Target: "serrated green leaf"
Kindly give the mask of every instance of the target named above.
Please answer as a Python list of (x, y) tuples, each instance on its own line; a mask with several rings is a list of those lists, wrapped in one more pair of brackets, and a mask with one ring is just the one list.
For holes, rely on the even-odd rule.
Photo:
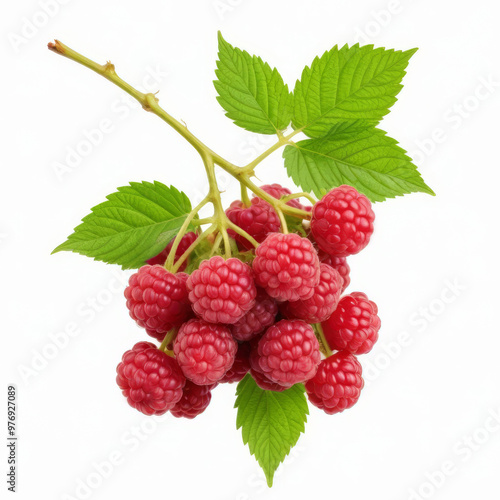
[(177, 233), (191, 210), (191, 204), (187, 196), (172, 186), (168, 187), (159, 182), (141, 182), (118, 188), (116, 192), (109, 195), (106, 201), (92, 208), (91, 213), (82, 219), (82, 224), (78, 225), (65, 242), (57, 247), (53, 252), (72, 251), (111, 264), (119, 264), (125, 269), (140, 267), (148, 259), (158, 254)]
[(234, 47), (224, 40), (220, 31), (218, 35), (219, 47), (216, 75), (218, 79), (214, 83), (218, 95), (217, 100), (226, 112), (226, 116), (233, 120), (235, 124), (249, 131), (264, 134), (274, 134), (278, 131), (286, 129), (290, 123), (292, 112), (292, 96), (276, 68), (272, 68), (260, 58)]
[(289, 389), (282, 392), (265, 391), (258, 387), (251, 375), (247, 375), (238, 385), (235, 406), (238, 410), (237, 417), (237, 428), (242, 430), (243, 443), (249, 446), (250, 453), (254, 455), (266, 476), (268, 487), (272, 486), (274, 474), (280, 464), (289, 453), (291, 449), (297, 442), (302, 432), (304, 432), (308, 413), (308, 406), (302, 385), (296, 385)]
[(395, 140), (387, 136), (384, 131), (377, 129), (366, 129), (351, 136), (345, 134), (350, 124), (338, 124), (339, 135), (332, 129), (327, 139), (308, 139), (286, 147), (283, 154), (288, 175), (305, 191), (312, 191), (318, 196), (322, 196), (322, 189), (329, 189), (344, 184), (352, 185), (372, 201), (380, 201), (413, 192), (434, 193), (423, 181), (416, 167)]
[(323, 137), (336, 122), (360, 119), (371, 121), (372, 125), (376, 125), (396, 101), (396, 96), (402, 88), (401, 82), (408, 62), (417, 49), (404, 51), (387, 50), (383, 48), (374, 49), (373, 45), (360, 46), (357, 44), (351, 47), (344, 46), (340, 49), (336, 46), (322, 56), (315, 58), (311, 66), (304, 69), (300, 80), (296, 82), (294, 93), (294, 110), (292, 123), (295, 129), (302, 129), (307, 136), (314, 138)]

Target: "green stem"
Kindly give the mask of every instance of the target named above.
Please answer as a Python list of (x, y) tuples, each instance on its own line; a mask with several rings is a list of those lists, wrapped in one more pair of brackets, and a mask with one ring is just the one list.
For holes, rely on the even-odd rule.
[(176, 252), (180, 242), (185, 234), (187, 229), (189, 225), (201, 208), (203, 208), (210, 200), (210, 195), (207, 195), (188, 215), (175, 238), (165, 264), (165, 268), (168, 270), (172, 269), (174, 264)]
[(214, 152), (203, 143), (188, 130), (187, 126), (178, 121), (168, 113), (158, 104), (158, 100), (154, 94), (150, 93), (143, 93), (137, 90), (118, 76), (112, 63), (108, 61), (105, 65), (101, 65), (89, 59), (68, 47), (57, 40), (48, 44), (48, 48), (52, 51), (67, 58), (83, 65), (109, 80), (137, 100), (145, 110), (155, 114), (168, 124), (188, 141), (199, 153), (206, 152), (210, 154), (216, 163), (229, 172), (237, 173), (241, 169)]
[(167, 346), (173, 341), (176, 336), (179, 329), (178, 328), (174, 328), (168, 332), (165, 336), (159, 348), (159, 350), (161, 350), (165, 352), (168, 351)]
[(302, 129), (298, 129), (285, 136), (280, 133), (278, 135), (279, 140), (272, 146), (267, 150), (260, 155), (247, 165), (241, 168), (241, 171), (245, 174), (249, 174), (250, 176), (253, 174), (255, 167), (274, 152), (283, 146), (290, 143), (290, 139), (300, 132), (302, 131)]
[(288, 229), (286, 220), (282, 211), (279, 207), (276, 211), (280, 220), (282, 231), (284, 234), (288, 234)]
[(217, 225), (213, 224), (208, 228), (199, 236), (195, 240), (186, 250), (175, 263), (172, 268), (172, 273), (176, 273), (195, 248), (203, 241), (208, 237), (208, 235), (215, 231)]
[(254, 238), (241, 228), (232, 222), (232, 221), (228, 220), (227, 223), (229, 228), (233, 230), (238, 234), (249, 241), (255, 248), (257, 248), (259, 244)]
[(315, 327), (319, 335), (324, 348), (327, 354), (327, 357), (331, 356), (333, 353), (329, 346), (329, 345), (325, 337), (322, 327), (320, 323), (315, 323)]
[(244, 184), (240, 184), (241, 192), (241, 200), (246, 208), (251, 206), (251, 201), (248, 195), (248, 192), (246, 187)]
[(286, 203), (287, 202), (293, 199), (304, 197), (307, 199), (314, 205), (317, 201), (313, 196), (308, 193), (304, 192), (300, 192), (302, 193), (295, 193), (282, 197), (281, 200)]

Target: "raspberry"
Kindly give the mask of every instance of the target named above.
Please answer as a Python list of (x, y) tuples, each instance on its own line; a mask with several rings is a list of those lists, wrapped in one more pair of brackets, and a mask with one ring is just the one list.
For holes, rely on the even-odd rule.
[[(176, 250), (175, 256), (174, 263), (180, 258), (193, 242), (197, 239), (197, 235), (193, 232), (187, 232), (182, 238)], [(163, 266), (167, 259), (169, 253), (172, 247), (175, 238), (173, 238), (168, 244), (164, 250), (154, 257), (146, 261), (150, 265), (154, 265), (158, 264)], [(179, 268), (180, 273), (186, 269), (188, 262), (187, 258)]]
[[(260, 190), (261, 189), (273, 197), (279, 199), (285, 196), (292, 194), (292, 192), (287, 188), (280, 185), (280, 184), (275, 183), (273, 184), (260, 186)], [(305, 210), (306, 208), (296, 199), (290, 199), (286, 204), (294, 208)]]
[(230, 369), (226, 373), (219, 383), (231, 383), (238, 382), (243, 379), (250, 369), (249, 357), (250, 351), (250, 344), (247, 342), (238, 344), (238, 347), (235, 358), (234, 363)]
[(265, 375), (263, 373), (253, 369), (251, 369), (250, 372), (252, 376), (258, 387), (264, 390), (272, 391), (277, 392), (281, 392), (287, 389), (287, 387), (283, 386), (272, 381)]
[(373, 231), (373, 223), (375, 216), (372, 210), (370, 202), (366, 196), (360, 193), (354, 188), (350, 186), (343, 185), (332, 190), (313, 206), (311, 225), (311, 231), (319, 247), (329, 254), (342, 257), (358, 253), (368, 244)]
[(255, 344), (251, 350), (249, 358), (250, 366), (250, 373), (258, 386), (264, 390), (268, 390), (278, 392), (285, 391), (286, 387), (272, 381), (263, 373), (260, 367), (258, 362), (259, 356), (257, 350), (257, 344)]
[(158, 349), (151, 342), (139, 342), (130, 350), (124, 353), (122, 360), (117, 367), (117, 382), (127, 400), (129, 405), (147, 415), (161, 415), (173, 408), (176, 403), (181, 399), (186, 380), (177, 363), (174, 359)]
[(193, 315), (186, 287), (187, 274), (182, 273), (172, 274), (160, 265), (151, 266), (146, 264), (130, 277), (129, 284), (124, 293), (126, 298), (130, 316), (136, 321), (138, 325), (145, 328), (148, 334), (161, 342), (166, 333), (174, 327), (179, 326)]
[(319, 281), (320, 269), (318, 256), (311, 242), (307, 239), (295, 234), (272, 233), (256, 250), (256, 256), (253, 262), (256, 283), (264, 289), (272, 297), (279, 301), (295, 301), (300, 299), (304, 300), (312, 296)]
[(192, 419), (204, 412), (204, 411), (208, 406), (211, 400), (211, 390), (214, 386), (200, 386), (188, 381), (187, 381), (181, 398), (170, 411), (172, 415), (178, 418), (184, 417), (185, 418)]
[(318, 250), (318, 255), (320, 262), (330, 265), (334, 269), (340, 274), (343, 279), (343, 285), (341, 291), (343, 293), (350, 283), (350, 267), (345, 257), (340, 257), (332, 256), (321, 250)]
[[(269, 233), (278, 232), (281, 226), (279, 218), (273, 207), (267, 202), (259, 198), (252, 198), (250, 207), (247, 207), (239, 200), (233, 202), (226, 211), (226, 215), (232, 222), (245, 231), (258, 242), (262, 243)], [(245, 238), (241, 236), (231, 229), (228, 229), (229, 234), (237, 241), (239, 248), (249, 250), (254, 248), (252, 244)]]
[(309, 400), (312, 404), (323, 410), (328, 414), (333, 414), (341, 412), (353, 406), (358, 400), (364, 384), (362, 377), (362, 368), (355, 356), (349, 353), (343, 351), (337, 353), (322, 361), (315, 376), (306, 382), (305, 386)]
[(260, 334), (263, 330), (274, 323), (276, 315), (278, 311), (278, 307), (275, 300), (269, 297), (262, 289), (258, 289), (254, 307), (248, 312), (236, 323), (230, 328), (235, 339), (239, 341), (248, 341)]
[(272, 381), (289, 388), (296, 383), (304, 382), (314, 376), (321, 359), (318, 341), (311, 326), (300, 320), (282, 320), (267, 329), (265, 333), (258, 343), (258, 357), (255, 361), (258, 369)]
[(319, 323), (328, 319), (336, 308), (340, 298), (341, 288), (343, 284), (343, 280), (339, 273), (330, 266), (323, 263), (320, 266), (320, 279), (319, 283), (314, 289), (314, 294), (308, 299), (284, 303), (280, 310), (287, 318), (295, 318), (303, 320), (309, 323)]
[(220, 256), (215, 256), (207, 260), (203, 260), (198, 269), (193, 272), (187, 281), (187, 287), (194, 312), (206, 321), (213, 323), (234, 324), (248, 312), (255, 304), (256, 291), (251, 268), (237, 258), (232, 258), (225, 260)]
[(332, 350), (344, 350), (354, 354), (364, 354), (369, 352), (377, 340), (381, 322), (377, 314), (378, 309), (375, 303), (369, 300), (365, 294), (360, 292), (355, 292), (343, 297), (340, 301), (337, 308), (328, 320), (322, 323), (323, 332), (329, 345)]
[(174, 345), (174, 350), (179, 366), (186, 377), (197, 385), (209, 385), (219, 381), (231, 367), (234, 361), (237, 349), (237, 344), (227, 327), (206, 322), (202, 320), (194, 319), (182, 325), (177, 335)]

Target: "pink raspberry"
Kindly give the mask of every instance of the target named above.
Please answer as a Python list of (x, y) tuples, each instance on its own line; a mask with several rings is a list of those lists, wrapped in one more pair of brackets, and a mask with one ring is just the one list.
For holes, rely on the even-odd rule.
[(373, 224), (375, 216), (368, 198), (350, 186), (343, 185), (332, 190), (313, 206), (311, 225), (311, 231), (319, 247), (328, 254), (343, 257), (358, 253), (368, 244), (373, 231)]
[(185, 418), (192, 419), (205, 411), (211, 400), (211, 390), (214, 386), (203, 385), (205, 386), (196, 385), (188, 380), (183, 390), (183, 393), (181, 398), (170, 411), (172, 415), (178, 418), (184, 417)]
[(273, 233), (256, 249), (256, 256), (252, 264), (257, 285), (265, 289), (268, 295), (279, 301), (293, 301), (307, 299), (313, 295), (315, 286), (319, 283), (320, 269), (318, 256), (311, 242), (307, 239), (293, 233), (289, 234)]
[(256, 382), (257, 386), (264, 390), (267, 390), (277, 392), (282, 392), (287, 388), (269, 379), (262, 371), (259, 365), (259, 356), (257, 350), (257, 343), (252, 348), (250, 352), (249, 360), (250, 364), (250, 373), (255, 382)]
[[(234, 201), (226, 211), (227, 216), (232, 222), (245, 231), (258, 242), (262, 243), (269, 233), (278, 232), (281, 226), (279, 218), (273, 207), (267, 202), (259, 198), (252, 198), (250, 207), (246, 207), (243, 202), (238, 200)], [(249, 250), (254, 248), (252, 244), (245, 238), (241, 236), (231, 229), (228, 229), (229, 234), (237, 241), (239, 248)]]
[(160, 265), (151, 266), (146, 264), (130, 277), (129, 284), (124, 293), (126, 298), (130, 316), (136, 321), (138, 325), (146, 329), (147, 333), (161, 342), (166, 333), (174, 327), (179, 326), (193, 315), (186, 286), (187, 275), (183, 273), (172, 274)]
[[(260, 188), (271, 196), (277, 199), (280, 199), (285, 196), (292, 194), (292, 192), (287, 188), (280, 185), (281, 184), (273, 183), (275, 184), (259, 186)], [(291, 207), (304, 210), (307, 209), (299, 201), (298, 199), (291, 199), (286, 203)]]
[(337, 308), (328, 320), (322, 323), (323, 332), (329, 345), (332, 350), (344, 350), (354, 354), (364, 354), (369, 352), (377, 340), (381, 324), (380, 318), (377, 316), (378, 309), (375, 303), (369, 300), (365, 294), (360, 292), (354, 292), (343, 297), (340, 301)]
[(258, 351), (257, 368), (272, 381), (289, 388), (294, 384), (304, 382), (314, 376), (321, 359), (318, 341), (311, 326), (300, 320), (282, 320), (267, 329), (265, 333), (258, 343)]
[(174, 351), (179, 365), (186, 378), (198, 385), (208, 385), (218, 382), (233, 365), (237, 349), (237, 344), (227, 327), (206, 322), (202, 320), (194, 319), (182, 325), (174, 343)]
[(322, 263), (320, 266), (320, 279), (319, 283), (314, 289), (314, 294), (308, 299), (284, 303), (280, 309), (283, 314), (287, 317), (300, 319), (308, 323), (319, 323), (328, 319), (336, 308), (340, 298), (341, 290), (343, 284), (343, 280), (339, 273), (330, 266)]
[[(197, 238), (197, 235), (193, 232), (187, 232), (182, 238), (176, 250), (174, 264), (184, 253)], [(164, 265), (166, 261), (175, 239), (174, 237), (168, 244), (164, 250), (154, 257), (146, 261), (150, 265)], [(186, 269), (188, 263), (188, 259), (186, 259), (179, 269), (180, 273)]]
[(278, 311), (278, 307), (276, 301), (268, 296), (262, 289), (258, 289), (254, 307), (232, 326), (231, 330), (235, 339), (239, 341), (248, 341), (260, 334), (266, 328), (274, 323)]
[(186, 380), (177, 363), (174, 359), (158, 349), (154, 344), (147, 342), (139, 342), (130, 350), (124, 353), (122, 360), (117, 367), (117, 383), (127, 400), (129, 405), (147, 415), (161, 415), (173, 408), (176, 403), (181, 399)]
[(197, 269), (192, 273), (187, 281), (187, 287), (194, 312), (206, 321), (213, 323), (234, 324), (248, 312), (255, 305), (256, 289), (252, 274), (252, 269), (246, 264), (236, 258), (225, 260), (220, 256), (214, 256), (208, 260), (204, 260)]
[(343, 351), (335, 354), (322, 361), (315, 376), (306, 382), (305, 386), (309, 400), (312, 404), (323, 410), (328, 414), (333, 414), (341, 412), (353, 406), (358, 400), (364, 384), (362, 377), (362, 368), (355, 356), (349, 353)]
[(345, 257), (340, 257), (332, 256), (321, 250), (318, 251), (318, 256), (321, 263), (324, 263), (329, 265), (339, 273), (343, 279), (343, 284), (342, 288), (341, 293), (343, 293), (350, 283), (350, 267)]
[(219, 383), (233, 383), (238, 382), (243, 379), (250, 369), (249, 357), (250, 351), (250, 345), (248, 342), (238, 343), (238, 347), (235, 358), (234, 363), (230, 369), (226, 373)]

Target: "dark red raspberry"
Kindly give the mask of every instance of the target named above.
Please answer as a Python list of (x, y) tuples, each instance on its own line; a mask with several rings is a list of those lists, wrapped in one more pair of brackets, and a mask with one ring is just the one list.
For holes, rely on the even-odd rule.
[(127, 305), (131, 317), (136, 321), (138, 325), (145, 328), (148, 334), (160, 341), (162, 341), (166, 333), (174, 327), (179, 326), (193, 315), (186, 286), (187, 275), (183, 273), (173, 274), (160, 265), (151, 266), (146, 264), (130, 277), (129, 284), (124, 293), (127, 300)]
[(252, 347), (250, 353), (249, 359), (250, 365), (250, 373), (256, 383), (260, 388), (264, 390), (268, 390), (276, 392), (282, 392), (287, 388), (269, 379), (262, 371), (259, 365), (259, 355), (257, 349), (257, 344), (255, 343)]
[(337, 353), (322, 361), (315, 376), (306, 382), (305, 386), (309, 400), (312, 404), (323, 410), (328, 414), (333, 414), (341, 412), (353, 406), (358, 400), (364, 384), (362, 377), (362, 368), (355, 356), (349, 353), (343, 351)]
[(231, 330), (235, 339), (239, 341), (248, 341), (260, 334), (266, 328), (274, 323), (278, 311), (278, 307), (276, 301), (268, 296), (262, 289), (258, 289), (254, 307), (242, 317), (239, 321), (232, 326)]
[(321, 250), (318, 250), (318, 255), (320, 262), (330, 265), (334, 269), (340, 274), (343, 279), (343, 284), (341, 292), (343, 293), (350, 283), (350, 267), (345, 257), (338, 257), (332, 256)]
[[(182, 238), (176, 250), (174, 263), (178, 260), (195, 240), (196, 240), (197, 236), (194, 232), (187, 232)], [(164, 265), (174, 242), (175, 238), (168, 243), (168, 244), (164, 250), (154, 257), (148, 260), (147, 263), (150, 265)], [(179, 268), (180, 273), (186, 269), (188, 262), (187, 258)]]
[(289, 388), (296, 383), (304, 382), (314, 376), (321, 359), (318, 341), (311, 326), (300, 320), (282, 320), (267, 329), (263, 337), (259, 340), (257, 349), (258, 353), (257, 366), (263, 374), (272, 381)]
[(375, 303), (369, 300), (365, 294), (360, 292), (354, 292), (343, 297), (340, 301), (337, 308), (328, 320), (322, 323), (322, 328), (326, 339), (329, 345), (332, 350), (344, 350), (354, 354), (364, 354), (369, 352), (377, 340), (381, 322), (377, 314), (378, 309)]
[(343, 185), (332, 190), (313, 206), (311, 225), (312, 235), (320, 248), (328, 254), (343, 257), (358, 253), (368, 244), (373, 231), (373, 224), (375, 216), (368, 198), (350, 186)]
[(183, 390), (183, 393), (181, 398), (170, 411), (172, 415), (178, 418), (182, 417), (192, 419), (205, 411), (211, 400), (211, 390), (213, 386), (206, 385), (202, 386), (194, 384), (188, 380)]
[[(273, 207), (267, 202), (259, 198), (252, 198), (250, 207), (246, 207), (241, 200), (234, 201), (226, 211), (226, 215), (232, 222), (245, 231), (258, 242), (261, 243), (266, 238), (268, 234), (279, 231), (281, 226), (279, 218)], [(239, 248), (248, 250), (254, 248), (252, 244), (245, 238), (241, 236), (231, 229), (228, 229), (229, 234), (237, 241)]]
[[(279, 199), (285, 196), (292, 194), (292, 192), (287, 188), (280, 185), (280, 184), (275, 183), (273, 184), (260, 186), (260, 190), (261, 189), (273, 197)], [(290, 199), (286, 204), (294, 208), (305, 210), (306, 208), (302, 205), (298, 199)]]
[(247, 341), (242, 343), (239, 343), (234, 362), (232, 366), (226, 373), (219, 383), (231, 383), (238, 382), (243, 379), (250, 369), (249, 357), (250, 351), (250, 345)]
[(206, 322), (202, 320), (194, 319), (182, 325), (174, 343), (174, 351), (178, 363), (185, 376), (194, 383), (200, 385), (208, 385), (218, 382), (233, 365), (237, 349), (237, 344), (227, 327)]
[(187, 287), (194, 312), (206, 321), (213, 323), (234, 324), (248, 312), (255, 305), (256, 289), (252, 274), (252, 269), (246, 264), (236, 258), (225, 260), (220, 256), (215, 256), (207, 260), (203, 260), (198, 269), (193, 272), (187, 281)]
[(309, 240), (293, 233), (289, 234), (273, 233), (256, 249), (256, 256), (252, 264), (257, 284), (266, 290), (268, 295), (280, 301), (293, 301), (307, 299), (313, 295), (315, 286), (319, 283), (320, 269), (317, 253)]
[(158, 349), (154, 344), (147, 342), (139, 342), (130, 350), (124, 353), (122, 360), (117, 367), (117, 382), (127, 400), (129, 405), (147, 415), (161, 415), (173, 408), (176, 403), (181, 399), (186, 380), (177, 363), (174, 359)]
[(303, 320), (309, 323), (319, 323), (328, 319), (336, 308), (340, 298), (341, 290), (343, 284), (343, 280), (339, 273), (329, 265), (322, 263), (320, 266), (320, 281), (314, 290), (314, 294), (308, 299), (284, 303), (280, 310), (287, 318), (295, 318)]

